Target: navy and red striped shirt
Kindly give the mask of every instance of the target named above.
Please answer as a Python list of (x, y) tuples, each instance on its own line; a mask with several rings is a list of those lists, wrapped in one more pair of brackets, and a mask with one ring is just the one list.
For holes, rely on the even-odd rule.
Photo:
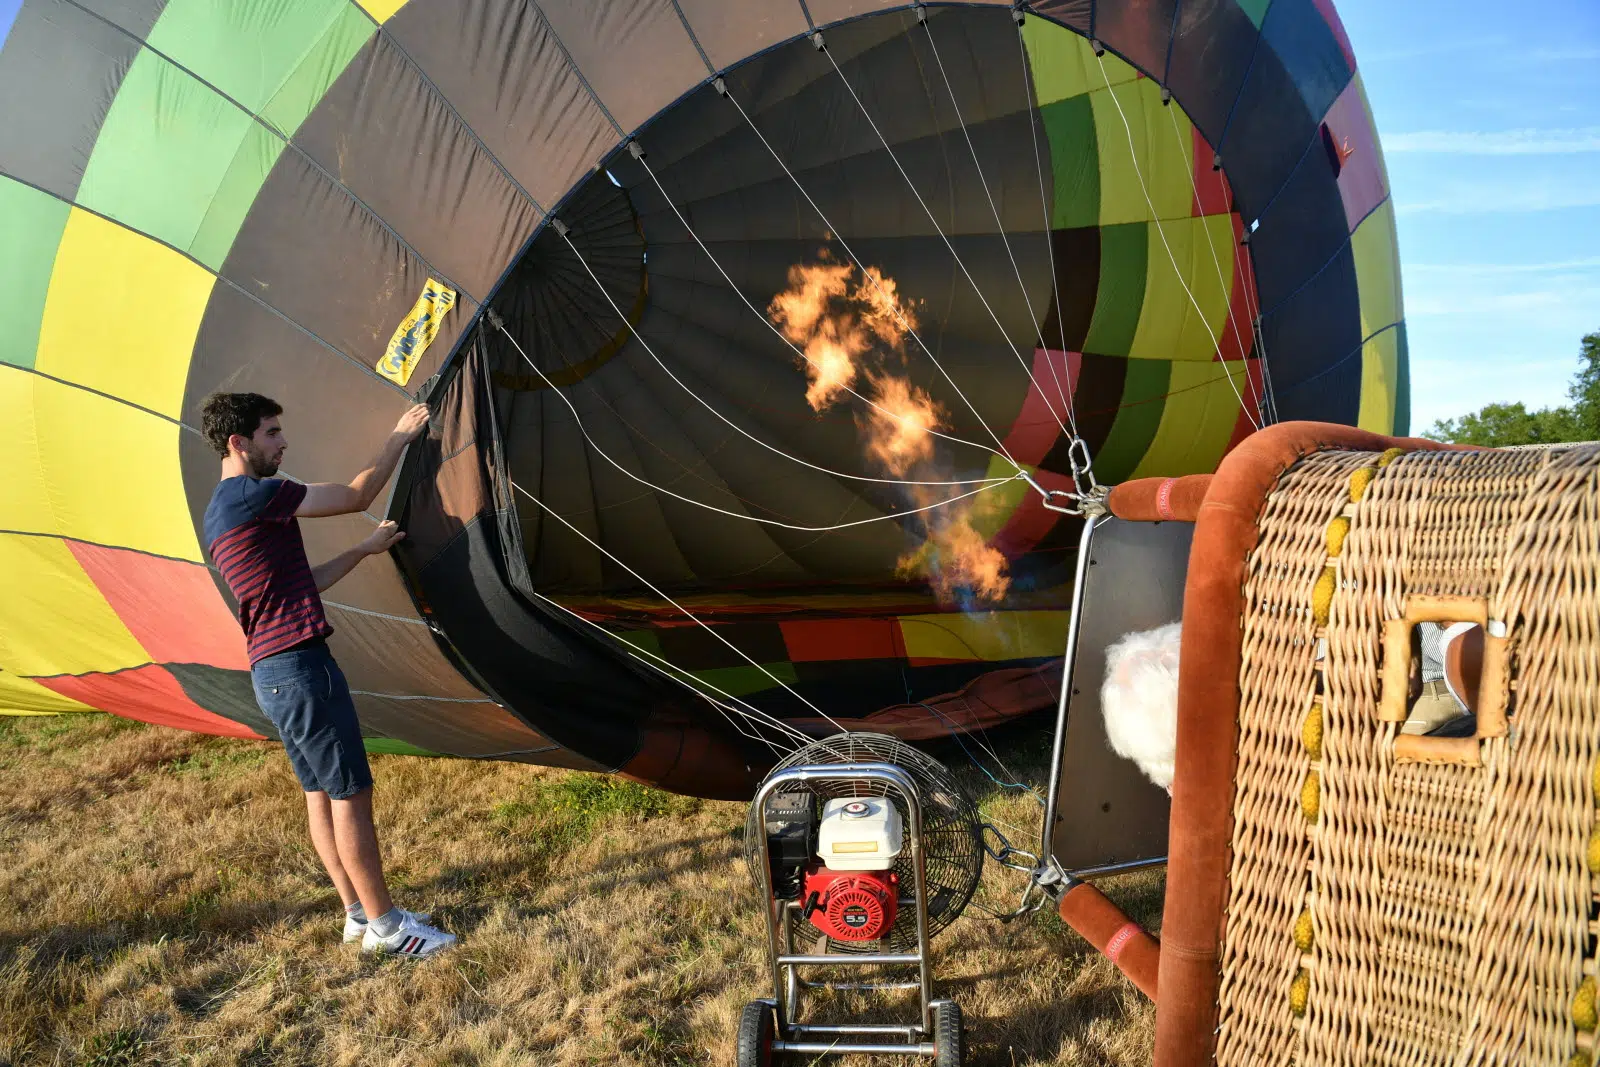
[(238, 602), (238, 616), (246, 638), (250, 664), (305, 642), (332, 634), (307, 557), (295, 513), (306, 494), (306, 487), (293, 481), (238, 476), (222, 480), (214, 491), (204, 517), (204, 532), (209, 554)]

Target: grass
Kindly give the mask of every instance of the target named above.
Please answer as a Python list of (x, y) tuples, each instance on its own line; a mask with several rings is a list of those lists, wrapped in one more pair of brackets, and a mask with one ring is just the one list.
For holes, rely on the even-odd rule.
[[(419, 964), (367, 959), (339, 941), (340, 908), (305, 835), (301, 797), (280, 749), (262, 744), (197, 736), (96, 715), (0, 721), (0, 962), (0, 1065), (270, 1064), (731, 1065), (734, 1029), (741, 1005), (765, 993), (760, 911), (740, 853), (743, 805), (690, 800), (617, 779), (508, 764), (375, 756), (376, 808), (390, 877), (400, 901), (464, 936), (453, 955)], [(1148, 1064), (1154, 1011), (1113, 968), (1049, 913), (1004, 925), (979, 912), (1012, 906), (1021, 877), (991, 868), (977, 904), (935, 944), (935, 974), (968, 1018), (971, 1065)], [(1030, 797), (994, 786), (953, 746), (939, 757), (963, 772), (985, 811), (1020, 846), (1039, 816)], [(1107, 891), (1148, 927), (1158, 922), (1163, 880), (1154, 872), (1106, 884)], [(1036, 732), (1013, 734), (1001, 751), (1026, 780), (1038, 780), (1047, 748)], [(859, 999), (832, 1007), (908, 1017), (909, 1004)], [(874, 1061), (854, 1058), (819, 1061), (861, 1067)]]

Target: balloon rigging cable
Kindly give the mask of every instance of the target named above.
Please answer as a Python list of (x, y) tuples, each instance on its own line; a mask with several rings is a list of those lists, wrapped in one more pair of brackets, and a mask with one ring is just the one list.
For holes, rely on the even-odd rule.
[[(861, 519), (825, 525), (805, 525), (733, 511), (675, 492), (634, 473), (615, 459), (593, 439), (576, 407), (563, 390), (558, 388), (528, 355), (510, 332), (506, 330), (497, 313), (489, 320), (511, 343), (522, 358), (569, 410), (579, 431), (594, 452), (625, 476), (653, 491), (701, 508), (734, 518), (804, 532), (830, 532), (873, 523), (892, 520), (932, 511), (1024, 477), (1021, 471), (1006, 478), (986, 480), (977, 488), (927, 505), (900, 511), (887, 512)], [(665, 368), (644, 339), (630, 323), (629, 328), (643, 347)], [(782, 452), (774, 446), (765, 445), (774, 451), (809, 467), (813, 465)], [(963, 483), (900, 483), (905, 484), (974, 484), (970, 481)], [(673, 375), (673, 380), (694, 395), (684, 384)], [(759, 440), (741, 430), (751, 440)], [(818, 466), (818, 470), (834, 473)], [(877, 482), (881, 479), (865, 479)]]
[[(1010, 341), (1006, 330), (971, 273), (922, 197), (901, 163), (837, 62), (827, 48), (821, 42), (821, 35), (817, 34), (813, 39), (817, 44), (818, 49), (826, 56), (864, 117), (884, 148), (890, 160), (903, 178), (940, 238), (950, 252), (956, 265), (966, 278), (994, 323), (1000, 331), (1007, 345), (1019, 361), (1032, 384), (1040, 390), (1041, 398), (1045, 395), (1028, 364)], [(1046, 404), (1064, 435), (1068, 432), (1054, 408), (1046, 398)], [(963, 399), (976, 416), (982, 421), (971, 402), (966, 400), (965, 394), (961, 394)], [(1007, 458), (1016, 464), (1015, 460), (1002, 443), (1001, 447)]]

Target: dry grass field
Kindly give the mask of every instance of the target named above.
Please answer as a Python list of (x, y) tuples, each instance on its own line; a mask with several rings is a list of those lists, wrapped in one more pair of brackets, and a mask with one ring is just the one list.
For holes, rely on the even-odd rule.
[[(340, 907), (305, 836), (301, 797), (280, 748), (264, 744), (208, 738), (94, 715), (0, 721), (0, 1064), (121, 1065), (146, 1064), (732, 1064), (736, 1017), (745, 1000), (764, 993), (760, 913), (738, 848), (743, 806), (688, 800), (614, 779), (505, 764), (390, 756), (373, 758), (380, 830), (397, 899), (463, 936), (453, 955), (421, 963), (365, 958), (339, 939)], [(1049, 913), (1004, 925), (970, 910), (936, 945), (936, 972), (967, 1014), (971, 1064), (1148, 1064), (1154, 1010), (1110, 965)], [(964, 772), (991, 818), (1036, 826), (1033, 800), (992, 787), (954, 746), (939, 756)], [(1150, 928), (1159, 920), (1162, 875), (1156, 871), (1106, 884), (1107, 892)], [(1036, 779), (1046, 738), (1034, 729), (1001, 742), (1009, 764)], [(990, 868), (980, 902), (1009, 907), (1019, 886), (1013, 875)], [(864, 1067), (866, 1059), (823, 1058), (817, 1062)]]

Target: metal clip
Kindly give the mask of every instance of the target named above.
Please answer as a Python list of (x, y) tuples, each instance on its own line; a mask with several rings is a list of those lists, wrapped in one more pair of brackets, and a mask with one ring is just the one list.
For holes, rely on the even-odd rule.
[(1012, 15), (1015, 22), (1020, 28), (1024, 25), (1026, 15), (1025, 10), (1025, 6), (1022, 0), (1018, 0), (1013, 4), (1012, 11)]
[(552, 216), (550, 219), (550, 225), (556, 231), (558, 235), (564, 238), (567, 237), (570, 231), (566, 224), (558, 218)]
[(719, 75), (713, 79), (712, 85), (716, 92), (723, 97), (728, 97), (728, 90), (724, 78)]
[(927, 14), (925, 6), (920, 3), (915, 3), (913, 7), (914, 14), (919, 24), (927, 25)]
[(812, 33), (809, 39), (817, 51), (824, 51), (825, 45), (822, 33), (818, 31)]
[(641, 160), (645, 158), (645, 153), (641, 145), (635, 140), (630, 140), (627, 145), (627, 149), (630, 155), (636, 160)]

